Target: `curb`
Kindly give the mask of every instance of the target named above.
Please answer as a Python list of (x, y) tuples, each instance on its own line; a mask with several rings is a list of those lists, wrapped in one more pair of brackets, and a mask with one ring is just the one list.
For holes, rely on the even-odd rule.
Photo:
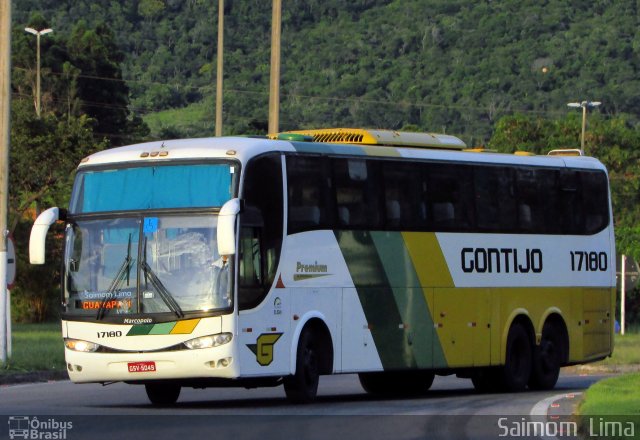
[(44, 382), (64, 380), (69, 379), (66, 370), (46, 370), (44, 371), (40, 371), (20, 373), (16, 373), (0, 374), (0, 386), (3, 386), (16, 384)]

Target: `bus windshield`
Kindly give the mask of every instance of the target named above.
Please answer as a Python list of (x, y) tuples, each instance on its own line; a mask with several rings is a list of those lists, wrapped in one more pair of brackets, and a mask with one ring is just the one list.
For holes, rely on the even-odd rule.
[(203, 214), (197, 215), (142, 216), (130, 218), (77, 220), (69, 223), (66, 234), (65, 277), (64, 300), (66, 314), (93, 317), (99, 320), (106, 316), (126, 314), (146, 314), (169, 313), (181, 318), (185, 313), (206, 312), (230, 308), (231, 302), (228, 279), (228, 265), (217, 254), (216, 235), (217, 217)]
[(150, 165), (122, 168), (80, 170), (76, 178), (70, 209), (71, 214), (83, 214), (114, 211), (124, 211), (158, 209), (204, 208), (219, 207), (232, 198), (235, 166), (230, 163), (193, 163), (191, 164), (176, 164)]

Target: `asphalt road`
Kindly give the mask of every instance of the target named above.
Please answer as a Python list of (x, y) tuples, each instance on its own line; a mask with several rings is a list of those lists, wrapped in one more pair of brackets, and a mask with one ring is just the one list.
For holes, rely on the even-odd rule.
[[(0, 413), (8, 422), (9, 427), (18, 423), (16, 417), (28, 417), (34, 433), (46, 432), (38, 438), (90, 439), (147, 439), (206, 438), (236, 440), (247, 438), (274, 439), (373, 439), (501, 438), (505, 430), (502, 426), (517, 426), (529, 418), (533, 408), (545, 410), (547, 403), (562, 398), (564, 403), (560, 406), (565, 413), (570, 413), (581, 392), (604, 376), (563, 374), (554, 390), (547, 392), (528, 392), (513, 394), (479, 394), (474, 391), (470, 380), (452, 377), (437, 377), (430, 393), (421, 398), (381, 399), (365, 395), (355, 375), (321, 377), (318, 402), (308, 405), (292, 405), (287, 402), (282, 387), (254, 389), (183, 389), (177, 405), (166, 408), (157, 408), (149, 404), (143, 387), (120, 384), (105, 386), (97, 384), (73, 384), (67, 381), (7, 386), (0, 387)], [(4, 428), (0, 424), (0, 438), (4, 438)], [(55, 431), (59, 437), (51, 437)]]

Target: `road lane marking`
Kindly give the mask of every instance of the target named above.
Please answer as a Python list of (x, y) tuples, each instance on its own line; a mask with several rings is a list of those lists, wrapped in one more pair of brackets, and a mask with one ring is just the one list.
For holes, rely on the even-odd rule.
[[(536, 403), (529, 413), (532, 421), (546, 422), (548, 416), (551, 417), (548, 412), (551, 407), (556, 408), (560, 407), (559, 401), (566, 398), (569, 399), (573, 399), (577, 396), (583, 394), (580, 392), (574, 392), (576, 393), (564, 394), (560, 394), (546, 398)], [(544, 440), (557, 440), (556, 436), (541, 435), (540, 437)]]

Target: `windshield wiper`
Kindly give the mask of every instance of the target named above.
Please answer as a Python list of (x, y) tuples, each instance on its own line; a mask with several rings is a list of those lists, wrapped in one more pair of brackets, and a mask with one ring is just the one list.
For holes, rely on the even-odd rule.
[(131, 257), (131, 242), (132, 237), (129, 233), (127, 252), (127, 254), (116, 275), (112, 281), (104, 297), (101, 302), (96, 316), (97, 320), (103, 320), (106, 310), (106, 306), (109, 301), (117, 290), (119, 290), (121, 284), (126, 278), (127, 285), (129, 285), (130, 279), (130, 270), (133, 260)]
[(184, 313), (179, 305), (175, 300), (172, 295), (157, 276), (147, 262), (146, 250), (147, 248), (147, 239), (145, 236), (143, 258), (140, 266), (145, 275), (145, 284), (149, 280), (163, 301), (172, 312), (175, 313), (178, 318), (184, 317)]

